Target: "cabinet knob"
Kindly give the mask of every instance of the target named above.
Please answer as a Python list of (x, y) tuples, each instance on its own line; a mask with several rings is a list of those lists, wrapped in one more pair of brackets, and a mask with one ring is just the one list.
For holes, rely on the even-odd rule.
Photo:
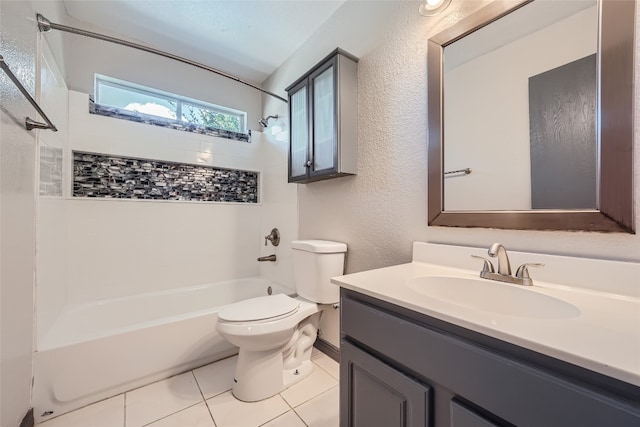
[(312, 161), (311, 160), (307, 160), (309, 161), (305, 162), (303, 166), (308, 168), (309, 167), (313, 166), (312, 165)]

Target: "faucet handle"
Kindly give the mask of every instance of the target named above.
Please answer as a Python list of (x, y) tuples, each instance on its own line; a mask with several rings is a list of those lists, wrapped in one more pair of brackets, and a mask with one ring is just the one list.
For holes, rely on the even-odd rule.
[(516, 272), (515, 277), (523, 280), (523, 285), (532, 285), (533, 283), (528, 271), (528, 267), (536, 267), (540, 268), (546, 265), (542, 263), (524, 263), (517, 268)]
[(265, 246), (267, 246), (267, 242), (270, 241), (273, 245), (274, 246), (278, 246), (280, 242), (280, 234), (278, 229), (277, 228), (273, 228), (269, 234), (265, 236)]
[(475, 255), (471, 255), (472, 258), (475, 258), (480, 259), (484, 261), (483, 266), (481, 271), (481, 275), (485, 273), (494, 273), (495, 271), (494, 267), (490, 260), (484, 257), (479, 256)]

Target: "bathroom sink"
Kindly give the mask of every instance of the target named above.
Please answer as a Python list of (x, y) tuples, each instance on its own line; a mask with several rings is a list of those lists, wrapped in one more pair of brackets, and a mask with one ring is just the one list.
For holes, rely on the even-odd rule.
[(490, 280), (448, 276), (421, 276), (411, 278), (406, 282), (409, 288), (421, 294), (433, 299), (461, 306), (489, 312), (518, 317), (539, 318), (568, 318), (577, 317), (581, 311), (575, 306), (558, 298), (538, 293), (525, 287), (520, 287)]

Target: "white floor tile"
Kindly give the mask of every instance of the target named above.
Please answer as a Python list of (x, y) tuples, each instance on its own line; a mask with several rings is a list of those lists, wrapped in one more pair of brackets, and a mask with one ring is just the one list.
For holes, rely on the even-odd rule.
[(320, 352), (320, 353), (312, 357), (312, 361), (326, 371), (332, 376), (339, 381), (339, 363), (334, 360), (325, 354)]
[(288, 411), (290, 408), (282, 398), (278, 395), (272, 397), (258, 402), (243, 402), (236, 399), (230, 391), (207, 400), (207, 403), (212, 414), (217, 427), (258, 427)]
[(295, 409), (296, 412), (309, 427), (339, 427), (339, 387), (335, 387), (330, 390), (311, 400), (301, 405)]
[(213, 421), (205, 402), (193, 406), (150, 424), (146, 427), (216, 427)]
[(43, 427), (124, 427), (124, 395), (120, 395), (96, 403), (47, 421), (37, 425)]
[(262, 427), (306, 427), (306, 425), (298, 416), (292, 409), (290, 411), (279, 417), (263, 425)]
[(309, 376), (280, 393), (281, 395), (291, 407), (295, 407), (324, 392), (337, 385), (338, 383), (336, 379), (330, 375), (325, 370), (315, 367)]
[(126, 393), (126, 427), (140, 427), (203, 401), (202, 396), (192, 373), (188, 372), (183, 374), (166, 379)]
[(208, 399), (231, 389), (233, 382), (237, 360), (237, 355), (229, 358), (204, 366), (193, 371), (205, 399)]
[(311, 356), (312, 358), (320, 354), (325, 354), (323, 353), (315, 347), (312, 347), (312, 351)]

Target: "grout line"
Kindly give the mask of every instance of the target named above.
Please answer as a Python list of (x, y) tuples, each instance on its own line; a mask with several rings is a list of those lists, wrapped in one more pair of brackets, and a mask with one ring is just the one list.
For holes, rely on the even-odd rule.
[(296, 415), (303, 423), (306, 427), (310, 427), (301, 415), (294, 409), (293, 410), (293, 411)]
[[(197, 402), (172, 413), (159, 418), (141, 426), (142, 427), (148, 426), (156, 422), (164, 419), (191, 408), (201, 403), (202, 402)], [(187, 372), (191, 374), (197, 386), (201, 396), (204, 398), (196, 377), (192, 370), (190, 371), (186, 371), (181, 374), (175, 375), (166, 379), (172, 378), (177, 376), (186, 374)], [(161, 380), (156, 382), (166, 381), (165, 380)], [(213, 426), (215, 427), (215, 421)], [(155, 383), (150, 383), (153, 384)], [(208, 405), (207, 408), (208, 410)]]
[(121, 394), (123, 394), (123, 427), (126, 427), (127, 423), (127, 419), (126, 421), (127, 415), (127, 404), (126, 406), (127, 398), (127, 394), (126, 392)]
[(201, 387), (198, 381), (197, 377), (193, 371), (192, 369), (191, 371), (190, 371), (198, 388), (200, 394), (204, 402), (206, 399), (204, 395)]
[[(312, 359), (313, 360), (311, 360), (314, 365), (322, 370), (328, 374), (337, 381), (339, 381), (339, 378), (335, 378), (333, 374), (327, 369), (320, 365)], [(333, 361), (333, 359), (330, 359), (329, 357), (329, 359)]]
[[(338, 385), (333, 386), (319, 394), (296, 406), (293, 410), (297, 412), (296, 413), (302, 420), (302, 416), (295, 410), (315, 399), (319, 398), (324, 395), (328, 393), (334, 389), (339, 387), (339, 383)], [(338, 405), (338, 409), (339, 411), (339, 407)], [(304, 423), (304, 418), (303, 421)]]
[(290, 412), (294, 410), (292, 409), (290, 409), (282, 413), (277, 415), (273, 418), (270, 419), (259, 425), (259, 427), (263, 426), (280, 417), (285, 415)]
[(205, 397), (196, 375), (195, 374), (193, 369), (191, 372), (194, 378), (204, 402), (204, 403), (213, 423), (214, 427), (218, 426), (217, 425), (213, 416), (211, 409), (208, 404), (207, 400)]
[(194, 404), (182, 409), (162, 417), (154, 420), (140, 427), (146, 427), (151, 425), (159, 421), (167, 418), (179, 413), (187, 410), (203, 402), (199, 402), (195, 404)]

